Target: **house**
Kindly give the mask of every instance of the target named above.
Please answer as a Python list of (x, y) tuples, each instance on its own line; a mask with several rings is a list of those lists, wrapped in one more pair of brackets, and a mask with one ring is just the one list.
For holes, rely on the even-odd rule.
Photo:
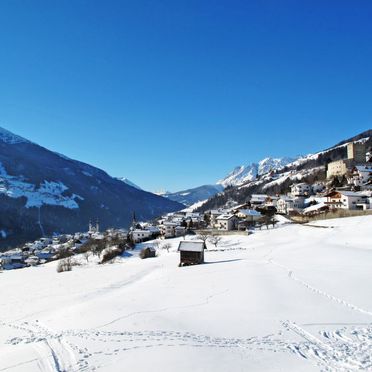
[(356, 166), (352, 169), (350, 177), (348, 178), (348, 182), (349, 184), (353, 184), (355, 186), (361, 186), (365, 185), (371, 180), (372, 174), (372, 165), (366, 164), (368, 165), (358, 165)]
[(175, 237), (185, 236), (186, 232), (186, 228), (183, 226), (176, 226), (174, 232), (175, 230)]
[(255, 222), (261, 219), (262, 218), (262, 214), (258, 211), (250, 209), (240, 209), (235, 215), (240, 219), (242, 219), (248, 222)]
[(277, 212), (281, 214), (287, 214), (294, 211), (298, 211), (304, 208), (305, 204), (305, 197), (303, 196), (292, 197), (288, 196), (281, 196), (277, 203)]
[(302, 213), (305, 215), (314, 215), (319, 214), (323, 212), (325, 212), (329, 210), (329, 206), (324, 202), (318, 202), (320, 203), (310, 205), (310, 206), (304, 209)]
[(330, 192), (326, 195), (327, 199), (326, 205), (333, 209), (339, 209), (360, 210), (370, 209), (369, 199), (367, 195), (356, 192), (348, 191), (341, 191), (335, 190)]
[(142, 242), (143, 241), (150, 238), (151, 236), (151, 231), (145, 230), (135, 229), (130, 232), (131, 238), (134, 243)]
[(315, 194), (322, 193), (325, 189), (326, 188), (324, 184), (321, 182), (317, 182), (311, 185), (311, 190), (313, 194)]
[(268, 208), (276, 208), (277, 200), (278, 202), (279, 198), (278, 196), (274, 196), (270, 195), (272, 196), (267, 196), (267, 197), (263, 205)]
[(291, 195), (294, 197), (308, 195), (311, 193), (311, 186), (306, 183), (297, 183), (299, 184), (294, 184), (290, 186), (291, 190)]
[(181, 241), (178, 248), (178, 252), (180, 252), (180, 261), (179, 266), (191, 265), (196, 264), (200, 264), (204, 262), (204, 251), (206, 247), (205, 243), (201, 241)]
[(162, 235), (166, 238), (171, 238), (175, 237), (175, 228), (180, 225), (176, 224), (178, 223), (170, 222), (165, 222), (161, 225), (159, 225), (160, 230)]
[(238, 219), (235, 215), (231, 214), (224, 214), (218, 217), (217, 218), (217, 227), (219, 230), (223, 230), (230, 231), (235, 229)]
[(217, 218), (222, 215), (228, 212), (222, 209), (217, 209), (219, 210), (211, 210), (210, 213), (210, 223), (211, 227), (216, 227), (217, 223)]
[(265, 203), (268, 197), (268, 195), (264, 194), (252, 194), (251, 196), (250, 203), (253, 205), (261, 205)]

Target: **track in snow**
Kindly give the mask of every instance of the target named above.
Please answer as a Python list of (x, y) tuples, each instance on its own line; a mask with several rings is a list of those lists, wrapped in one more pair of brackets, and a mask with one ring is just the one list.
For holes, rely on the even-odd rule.
[[(372, 370), (372, 327), (347, 327), (331, 330), (322, 330), (315, 336), (298, 325), (290, 321), (282, 322), (282, 328), (289, 332), (284, 334), (281, 329), (277, 334), (268, 335), (263, 337), (237, 338), (214, 337), (187, 332), (154, 330), (134, 331), (108, 331), (89, 329), (85, 330), (71, 329), (57, 333), (52, 331), (38, 322), (25, 322), (18, 324), (3, 324), (23, 332), (26, 336), (9, 339), (7, 343), (12, 345), (29, 344), (35, 347), (40, 357), (40, 370), (57, 372), (74, 371), (89, 371), (101, 368), (97, 363), (97, 358), (101, 361), (102, 356), (108, 358), (133, 350), (155, 348), (174, 347), (217, 348), (226, 350), (233, 349), (256, 351), (291, 353), (319, 366), (323, 371), (343, 371)], [(287, 333), (297, 335), (301, 341), (293, 341), (291, 337), (284, 337)], [(90, 344), (90, 350), (76, 345), (85, 345)]]

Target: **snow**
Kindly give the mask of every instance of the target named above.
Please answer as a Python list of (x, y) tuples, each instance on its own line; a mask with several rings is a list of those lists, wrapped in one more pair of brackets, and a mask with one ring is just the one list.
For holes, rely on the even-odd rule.
[(0, 371), (135, 371), (352, 371), (372, 369), (372, 300), (370, 285), (372, 278), (372, 241), (371, 232), (372, 216), (368, 216), (318, 221), (308, 225), (294, 224), (279, 216), (278, 228), (253, 232), (250, 236), (238, 235), (224, 236), (217, 248), (207, 242), (208, 249), (205, 253), (206, 264), (179, 268), (178, 245), (182, 238), (167, 240), (159, 244), (170, 243), (169, 254), (166, 250), (158, 249), (158, 257), (142, 260), (138, 258), (138, 250), (127, 253), (112, 264), (98, 265), (93, 262), (76, 267), (70, 272), (56, 273), (56, 262), (36, 267), (0, 273)]
[(207, 199), (200, 201), (182, 210), (182, 212), (192, 212), (203, 205), (209, 200)]
[(217, 184), (223, 185), (224, 187), (231, 186), (238, 186), (248, 182), (256, 180), (257, 176), (260, 176), (268, 173), (273, 170), (277, 170), (281, 169), (288, 164), (293, 162), (295, 159), (285, 157), (281, 158), (275, 158), (267, 157), (259, 162), (255, 163), (245, 166), (239, 166), (237, 167), (223, 179), (218, 181)]
[(68, 189), (62, 182), (56, 181), (43, 181), (38, 187), (35, 185), (28, 182), (21, 176), (12, 176), (7, 173), (3, 165), (0, 162), (0, 194), (4, 194), (11, 198), (18, 198), (25, 197), (26, 201), (25, 208), (39, 207), (47, 205), (61, 206), (70, 209), (78, 209), (79, 205), (75, 199), (84, 200), (80, 195), (72, 194), (71, 196), (63, 195)]
[(137, 185), (131, 181), (127, 178), (123, 177), (118, 177), (117, 179), (132, 187), (133, 187), (139, 190), (142, 190), (142, 188), (141, 188)]

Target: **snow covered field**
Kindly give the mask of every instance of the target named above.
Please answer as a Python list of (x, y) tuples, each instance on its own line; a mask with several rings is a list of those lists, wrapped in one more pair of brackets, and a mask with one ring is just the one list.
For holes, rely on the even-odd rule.
[(216, 251), (211, 245), (205, 255), (207, 263), (203, 265), (179, 268), (176, 250), (179, 239), (172, 240), (172, 250), (163, 252), (156, 258), (141, 260), (136, 256), (122, 258), (113, 264), (80, 266), (69, 272), (57, 274), (55, 262), (44, 266), (0, 273), (0, 371), (258, 371), (339, 371), (372, 370), (372, 216), (318, 221), (311, 226), (282, 224), (272, 231), (261, 230), (250, 236), (226, 236)]

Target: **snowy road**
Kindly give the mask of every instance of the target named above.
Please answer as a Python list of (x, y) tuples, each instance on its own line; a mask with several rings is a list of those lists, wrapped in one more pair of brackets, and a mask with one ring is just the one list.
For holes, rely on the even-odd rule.
[(252, 236), (226, 236), (218, 248), (206, 253), (206, 265), (178, 268), (178, 256), (175, 250), (178, 240), (173, 241), (173, 249), (154, 259), (125, 258), (114, 264), (81, 266), (68, 273), (56, 274), (54, 263), (40, 267), (0, 273), (0, 371), (122, 371), (126, 370), (147, 371), (346, 371), (372, 370), (372, 299), (370, 285), (372, 277), (372, 216), (324, 221), (320, 224), (330, 228), (318, 228), (295, 225), (281, 225), (276, 230), (260, 231)]

